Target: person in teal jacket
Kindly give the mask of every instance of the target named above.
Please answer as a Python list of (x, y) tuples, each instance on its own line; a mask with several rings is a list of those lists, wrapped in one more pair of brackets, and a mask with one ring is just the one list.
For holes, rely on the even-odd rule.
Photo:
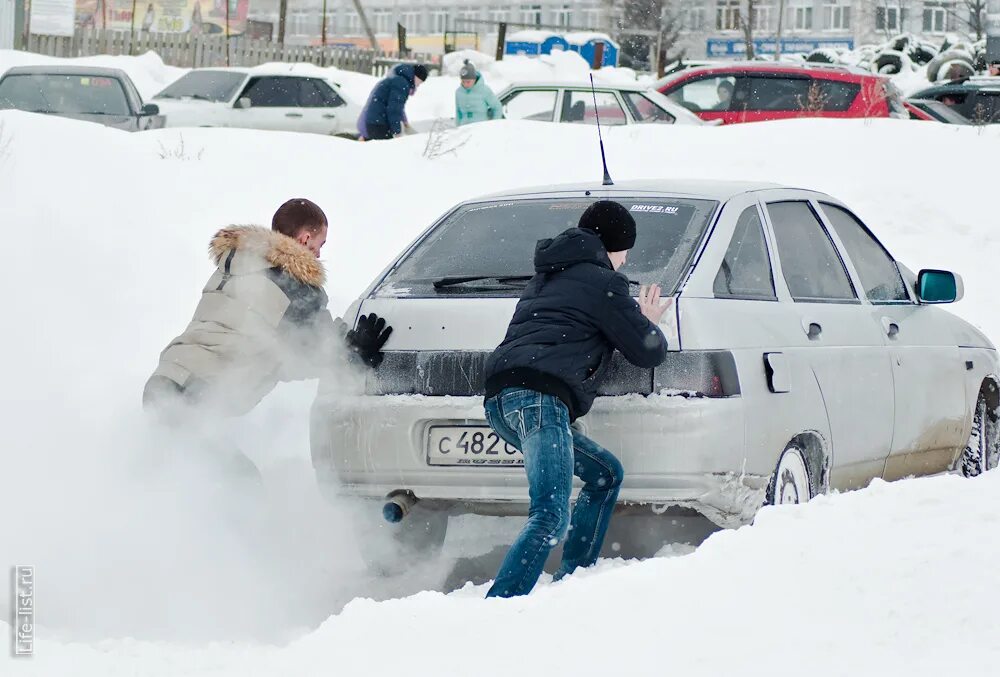
[(461, 84), (456, 93), (456, 126), (503, 118), (503, 113), (501, 105), (495, 94), (485, 83), (473, 64), (466, 60), (460, 72)]

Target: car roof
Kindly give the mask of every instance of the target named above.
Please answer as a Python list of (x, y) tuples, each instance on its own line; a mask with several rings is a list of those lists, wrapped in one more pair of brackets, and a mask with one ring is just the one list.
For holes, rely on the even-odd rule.
[[(504, 89), (506, 90), (529, 88), (581, 88), (589, 90), (591, 87), (591, 82), (583, 80), (553, 80), (551, 81), (535, 81), (513, 82)], [(594, 88), (598, 90), (611, 90), (643, 92), (650, 90), (650, 85), (646, 85), (638, 83), (603, 83), (595, 80)]]
[(599, 182), (560, 184), (525, 188), (500, 192), (479, 197), (469, 202), (506, 198), (527, 197), (556, 193), (569, 193), (589, 191), (603, 195), (638, 193), (658, 193), (724, 201), (743, 193), (788, 187), (776, 183), (741, 181), (729, 181), (706, 179), (649, 179), (617, 182), (612, 186), (604, 186)]
[(95, 77), (103, 77), (128, 79), (127, 74), (120, 69), (105, 67), (74, 66), (53, 65), (49, 66), (39, 65), (37, 66), (19, 66), (8, 69), (5, 74), (10, 75), (44, 74), (51, 75), (87, 75)]
[(796, 63), (781, 63), (750, 61), (731, 61), (708, 66), (700, 66), (684, 69), (671, 74), (653, 83), (652, 87), (657, 89), (663, 85), (692, 77), (701, 74), (712, 74), (722, 72), (734, 71), (760, 73), (799, 74), (846, 76), (853, 78), (868, 77), (884, 77), (856, 67), (845, 65), (808, 62)]
[(251, 67), (205, 67), (193, 69), (188, 72), (224, 72), (247, 75), (287, 75), (305, 77), (316, 77), (324, 79), (329, 79), (329, 73), (315, 64), (307, 63), (292, 63), (270, 62)]

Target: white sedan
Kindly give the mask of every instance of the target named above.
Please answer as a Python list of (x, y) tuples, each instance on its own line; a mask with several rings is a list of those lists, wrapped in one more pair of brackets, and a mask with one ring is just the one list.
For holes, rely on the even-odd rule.
[(590, 82), (539, 82), (512, 84), (497, 95), (503, 107), (505, 119), (513, 119), (585, 124), (595, 124), (599, 115), (601, 125), (648, 124), (679, 124), (700, 125), (707, 124), (688, 110), (655, 91), (639, 85), (598, 84), (592, 92)]
[(531, 263), (535, 241), (572, 227), (594, 199), (615, 199), (636, 216), (638, 238), (622, 271), (636, 285), (658, 283), (675, 304), (660, 323), (671, 348), (662, 366), (642, 370), (615, 356), (591, 413), (576, 422), (588, 435), (618, 455), (626, 470), (618, 511), (671, 513), (694, 509), (722, 527), (746, 524), (763, 504), (801, 503), (820, 493), (864, 487), (875, 478), (889, 480), (954, 470), (970, 476), (996, 467), (1000, 458), (1000, 367), (994, 345), (975, 327), (937, 306), (961, 299), (963, 287), (959, 276), (933, 268), (914, 274), (894, 258), (846, 204), (819, 192), (763, 184), (676, 180), (538, 187), (472, 200), (454, 207), (408, 248), (347, 311), (348, 322), (373, 311), (395, 326), (380, 368), (368, 374), (366, 395), (344, 398), (342, 381), (323, 381), (313, 409), (312, 452), (321, 487), (334, 496), (351, 495), (379, 502), (399, 537), (429, 551), (439, 547), (451, 514), (527, 514), (528, 498), (522, 455), (491, 432), (483, 415), (483, 370), (486, 358), (501, 341), (520, 295), (534, 273)]
[(305, 132), (356, 137), (356, 126), (361, 107), (343, 94), (337, 85), (312, 72), (295, 71), (294, 66), (275, 64), (252, 68), (228, 68), (194, 69), (152, 98), (166, 118), (166, 127), (228, 127)]

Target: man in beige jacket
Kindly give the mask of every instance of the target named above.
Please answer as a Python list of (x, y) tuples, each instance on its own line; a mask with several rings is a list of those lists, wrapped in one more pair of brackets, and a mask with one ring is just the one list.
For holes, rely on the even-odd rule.
[(251, 410), (280, 381), (316, 378), (352, 361), (377, 367), (382, 357), (381, 350), (393, 329), (374, 315), (360, 317), (356, 330), (348, 331), (341, 320), (334, 321), (327, 308), (328, 299), (323, 287), (325, 272), (318, 258), (327, 236), (328, 224), (324, 212), (307, 199), (292, 199), (281, 206), (273, 216), (271, 230), (258, 226), (232, 226), (219, 230), (210, 242), (209, 253), (218, 267), (206, 285), (190, 325), (160, 355), (159, 364), (144, 388), (143, 404), (173, 427), (212, 428), (211, 422), (220, 417), (241, 415)]

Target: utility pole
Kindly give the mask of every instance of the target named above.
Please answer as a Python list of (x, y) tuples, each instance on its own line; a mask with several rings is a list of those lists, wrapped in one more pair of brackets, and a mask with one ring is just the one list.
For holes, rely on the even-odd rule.
[(778, 0), (778, 13), (776, 37), (776, 45), (774, 58), (776, 63), (780, 59), (782, 48), (782, 43), (783, 23), (786, 0)]
[(358, 14), (363, 28), (370, 41), (371, 49), (376, 52), (380, 52), (377, 40), (368, 20), (365, 11), (361, 4), (361, 0), (353, 0), (353, 4), (357, 13)]
[(286, 30), (287, 0), (279, 0), (279, 17), (277, 41), (279, 45), (284, 45), (285, 34)]

